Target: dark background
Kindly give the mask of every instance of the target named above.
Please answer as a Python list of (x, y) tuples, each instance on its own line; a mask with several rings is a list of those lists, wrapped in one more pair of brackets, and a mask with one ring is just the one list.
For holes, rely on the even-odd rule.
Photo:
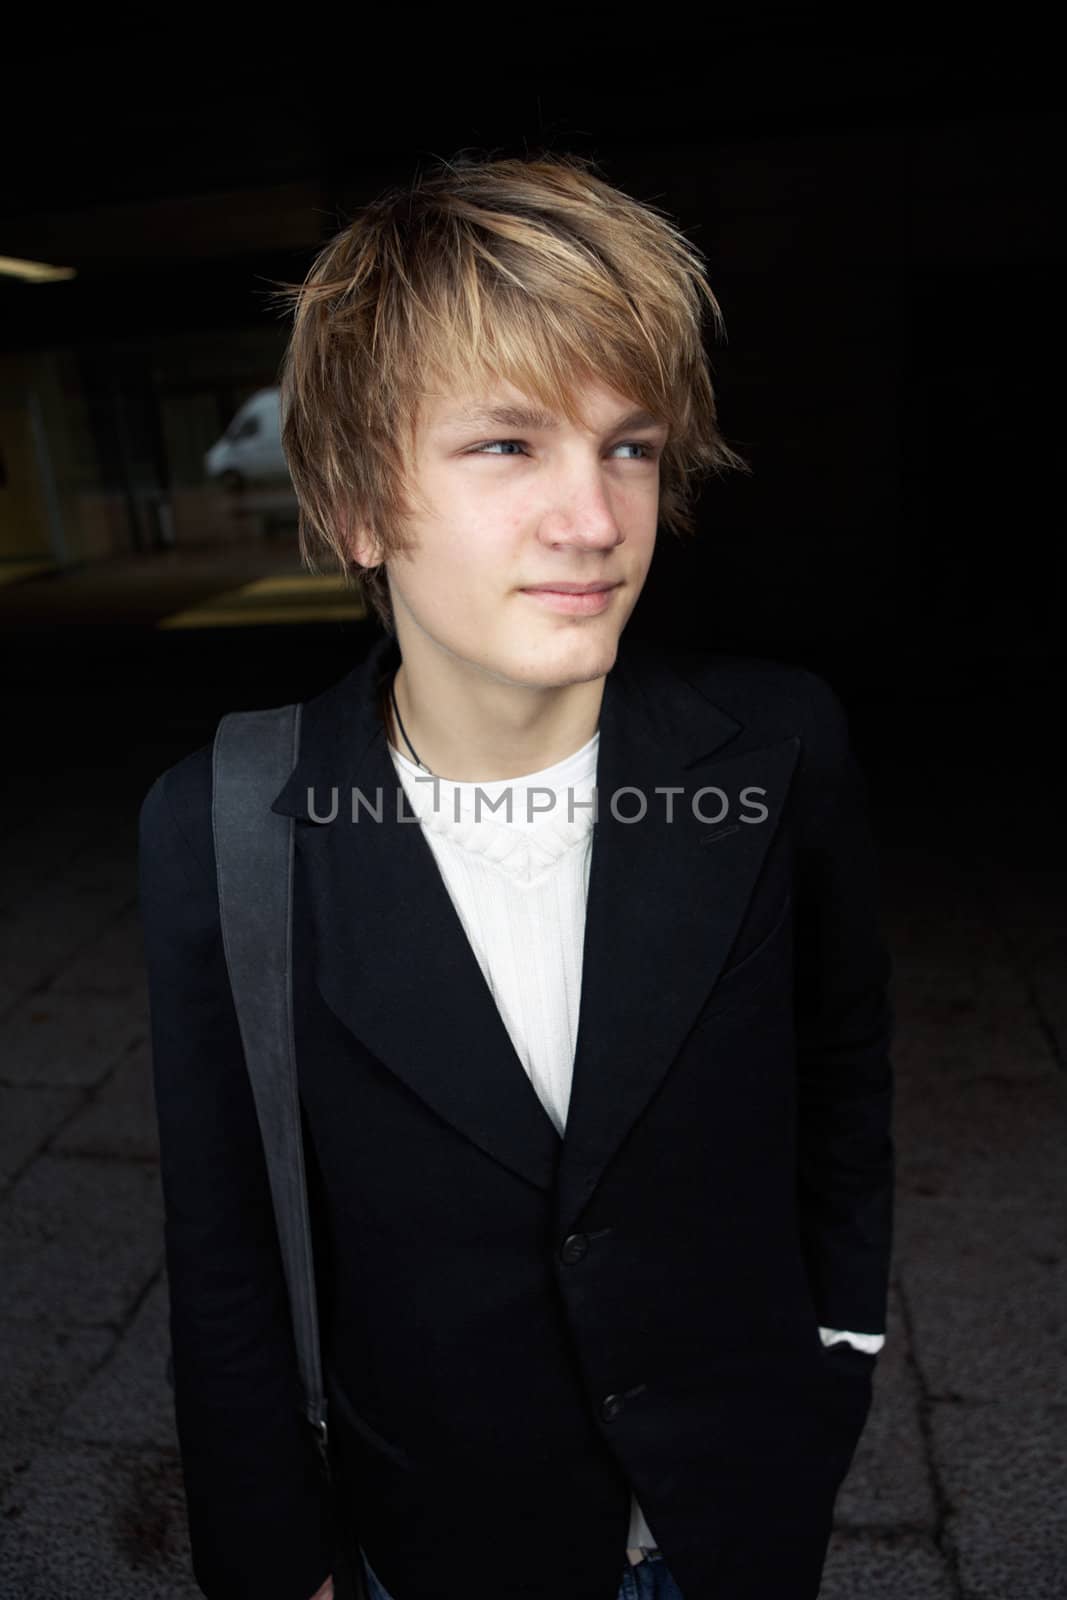
[[(128, 547), (152, 548), (131, 478), (166, 492), (177, 476), (157, 414), (196, 378), (159, 357), (184, 338), (216, 353), (212, 382), (221, 419), (256, 382), (270, 382), (285, 330), (266, 300), (270, 279), (302, 277), (318, 245), (379, 189), (463, 148), (504, 155), (545, 148), (594, 156), (609, 180), (668, 209), (705, 253), (729, 337), (713, 354), (723, 427), (754, 471), (705, 489), (699, 537), (685, 547), (664, 535), (634, 629), (799, 659), (828, 669), (847, 660), (857, 683), (1051, 668), (1062, 646), (1063, 561), (1054, 468), (1061, 249), (1056, 189), (1063, 155), (1049, 40), (1039, 34), (873, 30), (857, 38), (795, 15), (729, 7), (702, 23), (592, 7), (562, 19), (509, 11), (436, 18), (413, 12), (411, 27), (390, 31), (384, 22), (249, 28), (222, 38), (179, 28), (16, 41), (9, 63), (6, 116), (21, 138), (5, 177), (0, 252), (77, 266), (72, 283), (27, 286), (0, 278), (0, 345), (9, 352), (57, 351), (87, 413), (101, 485), (128, 498)], [(125, 454), (116, 436), (115, 397), (127, 419)]]

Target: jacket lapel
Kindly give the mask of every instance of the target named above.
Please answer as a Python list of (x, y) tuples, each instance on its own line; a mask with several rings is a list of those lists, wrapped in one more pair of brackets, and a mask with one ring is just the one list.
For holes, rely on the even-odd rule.
[[(587, 903), (580, 1017), (564, 1152), (559, 1177), (557, 1225), (567, 1233), (589, 1200), (600, 1176), (655, 1093), (725, 965), (779, 821), (799, 749), (797, 738), (731, 753), (743, 741), (743, 727), (652, 652), (621, 653), (605, 684), (597, 778), (600, 804)], [(692, 800), (703, 788), (720, 789), (729, 801), (728, 813), (716, 823), (723, 799), (713, 792)], [(632, 787), (647, 800), (647, 813), (638, 821), (619, 820), (641, 811)], [(662, 789), (671, 786), (685, 790), (675, 795), (671, 822)], [(758, 804), (768, 808), (764, 822), (743, 821)], [(742, 792), (749, 786), (758, 792), (742, 805)], [(616, 817), (609, 801), (617, 795)]]
[(378, 686), (400, 662), (394, 639), (380, 639), (360, 667), (304, 706), (299, 761), (271, 809), (297, 818), (296, 851), (311, 902), (316, 984), (329, 1007), (354, 1036), (441, 1117), (486, 1152), (535, 1185), (552, 1187), (561, 1142), (518, 1058), (426, 840), (395, 773), (377, 706)]
[[(778, 821), (799, 747), (797, 739), (715, 758), (743, 728), (645, 646), (623, 644), (605, 684), (600, 723), (597, 818), (593, 838), (576, 1057), (565, 1138), (561, 1141), (522, 1067), (418, 821), (395, 774), (378, 710), (378, 690), (400, 661), (395, 639), (381, 638), (354, 671), (303, 706), (300, 759), (271, 809), (297, 818), (297, 853), (311, 903), (318, 990), (342, 1024), (435, 1112), (493, 1158), (537, 1186), (557, 1189), (558, 1221), (564, 1230), (587, 1203), (599, 1177), (663, 1078), (727, 958)], [(731, 812), (718, 827), (693, 815), (691, 799), (696, 788), (718, 785), (730, 798)], [(738, 797), (747, 784), (757, 787), (769, 814), (760, 825), (738, 824)], [(661, 787), (682, 786), (669, 823)], [(627, 823), (644, 797), (648, 810), (641, 820)], [(711, 793), (702, 804), (714, 816), (718, 798)]]

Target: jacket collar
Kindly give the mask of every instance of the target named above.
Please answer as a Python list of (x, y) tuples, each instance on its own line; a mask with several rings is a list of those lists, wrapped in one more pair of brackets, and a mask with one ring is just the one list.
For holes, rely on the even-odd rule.
[(372, 745), (386, 734), (378, 710), (378, 694), (399, 666), (401, 658), (398, 643), (394, 635), (379, 636), (363, 660), (332, 686), (303, 703), (298, 761), (273, 803), (272, 811), (306, 821), (321, 815), (334, 788), (345, 794), (358, 784), (360, 771)]

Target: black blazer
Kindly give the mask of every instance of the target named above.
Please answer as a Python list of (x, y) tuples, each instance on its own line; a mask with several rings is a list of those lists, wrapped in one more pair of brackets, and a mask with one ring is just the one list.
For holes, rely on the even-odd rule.
[[(875, 1357), (820, 1342), (818, 1327), (884, 1331), (892, 1228), (890, 961), (879, 921), (876, 856), (841, 701), (817, 674), (772, 659), (674, 654), (623, 639), (603, 697), (578, 1040), (567, 1131), (560, 1140), (519, 1062), (428, 846), (396, 779), (377, 708), (378, 685), (400, 657), (384, 635), (349, 675), (305, 703), (301, 757), (272, 810), (297, 818), (294, 935), (295, 1030), (341, 1514), (396, 1600), (443, 1600), (451, 1571), (465, 1600), (616, 1600), (633, 1486), (685, 1600), (815, 1600), (837, 1492), (868, 1414)], [(140, 870), (166, 1217), (176, 1401), (196, 1577), (208, 1597), (308, 1600), (332, 1566), (336, 1528), (300, 1408), (288, 1315), (261, 1148), (220, 943), (210, 816), (210, 745), (163, 772), (141, 807)]]

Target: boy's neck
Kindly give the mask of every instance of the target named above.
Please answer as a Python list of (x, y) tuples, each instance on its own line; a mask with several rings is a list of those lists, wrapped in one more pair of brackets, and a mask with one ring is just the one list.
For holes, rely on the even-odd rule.
[[(414, 761), (409, 739), (420, 762), (443, 781), (492, 783), (522, 777), (560, 763), (588, 743), (597, 729), (606, 677), (552, 688), (511, 684), (461, 671), (418, 672), (418, 665), (405, 657), (394, 679), (385, 683), (383, 705), (389, 742), (403, 755)], [(397, 724), (390, 694), (392, 684), (407, 740)]]

